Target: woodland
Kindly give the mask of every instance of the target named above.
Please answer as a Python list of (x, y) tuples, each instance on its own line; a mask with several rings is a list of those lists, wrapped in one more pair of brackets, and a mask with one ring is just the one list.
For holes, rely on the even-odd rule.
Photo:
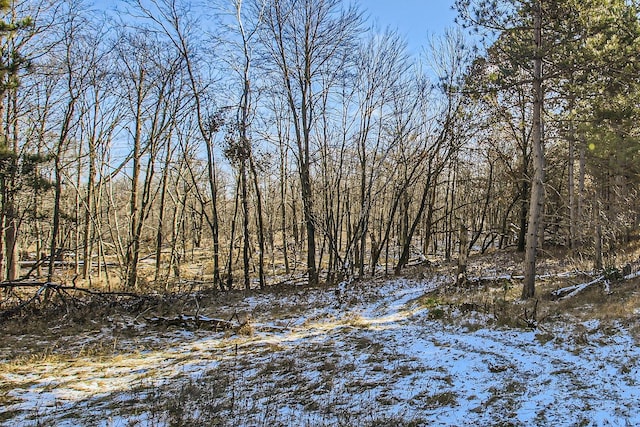
[(338, 0), (242, 0), (199, 3), (179, 0), (124, 0), (105, 7), (81, 1), (4, 0), (0, 30), (0, 272), (4, 308), (26, 303), (23, 291), (35, 292), (38, 302), (70, 286), (90, 292), (170, 292), (197, 287), (224, 290), (262, 288), (290, 283), (332, 284), (384, 274), (400, 274), (409, 264), (457, 261), (456, 282), (465, 284), (468, 254), (510, 249), (522, 253), (522, 298), (535, 297), (536, 261), (542, 251), (561, 248), (570, 256), (589, 261), (595, 272), (621, 268), (616, 251), (635, 237), (640, 217), (638, 196), (640, 85), (640, 29), (638, 3), (626, 0), (472, 0), (456, 0), (458, 26), (430, 40), (421, 55), (410, 55), (400, 30), (378, 28), (369, 21), (365, 3), (355, 4)]
[(427, 37), (419, 54), (409, 49), (402, 30), (374, 25), (365, 0), (114, 0), (0, 0), (0, 361), (0, 425), (197, 426), (640, 425), (640, 291), (640, 173), (640, 4), (638, 0), (455, 0), (456, 24), (442, 35)]

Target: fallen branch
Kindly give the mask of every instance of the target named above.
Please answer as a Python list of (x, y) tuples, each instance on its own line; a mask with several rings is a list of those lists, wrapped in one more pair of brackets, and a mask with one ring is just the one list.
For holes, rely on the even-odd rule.
[(308, 276), (306, 273), (301, 275), (296, 276), (292, 275), (289, 277), (283, 280), (269, 285), (269, 287), (273, 287), (275, 288), (283, 286), (296, 286), (303, 285), (308, 283)]
[(0, 282), (0, 288), (5, 289), (10, 289), (20, 287), (40, 287), (45, 286), (48, 284), (46, 282), (30, 281), (13, 281), (11, 282)]
[(538, 301), (536, 298), (533, 308), (531, 312), (529, 313), (526, 306), (524, 308), (524, 315), (520, 317), (524, 321), (528, 328), (532, 329), (536, 329), (538, 325), (537, 314)]
[[(51, 260), (51, 256), (50, 255), (41, 258), (34, 263), (32, 267), (22, 278), (24, 279), (28, 279), (39, 267), (43, 266)], [(56, 252), (53, 258), (55, 260), (59, 258), (63, 253), (66, 250), (63, 248), (59, 248)]]
[(119, 296), (140, 297), (140, 294), (132, 292), (97, 291), (81, 287), (64, 285), (48, 282), (26, 281), (15, 281), (11, 282), (0, 282), (0, 289), (11, 289), (23, 287), (26, 288), (47, 288), (56, 291), (76, 291), (98, 296)]
[(47, 288), (46, 284), (42, 285), (42, 283), (40, 287), (37, 291), (31, 298), (25, 301), (14, 307), (4, 311), (0, 313), (0, 321), (8, 319), (13, 316), (19, 313), (26, 307), (35, 301), (40, 300), (41, 294), (45, 292)]
[(48, 296), (51, 292), (55, 292), (66, 305), (65, 295), (74, 301), (78, 300), (70, 293), (77, 292), (106, 299), (109, 297), (123, 297), (142, 298), (141, 295), (131, 292), (109, 292), (95, 291), (90, 289), (73, 286), (63, 285), (50, 282), (24, 281), (12, 281), (10, 282), (0, 282), (0, 289), (33, 288), (37, 288), (35, 294), (28, 299), (15, 306), (4, 311), (0, 312), (0, 321), (8, 319), (20, 313), (29, 306), (43, 300), (40, 296), (44, 296), (44, 302), (50, 302)]
[[(493, 276), (487, 276), (471, 277), (467, 279), (470, 281), (478, 282), (480, 281), (484, 281), (511, 280), (523, 280), (525, 276), (507, 273)], [(545, 280), (563, 278), (568, 278), (575, 277), (582, 274), (587, 274), (578, 270), (573, 270), (559, 273), (550, 273), (546, 274), (536, 275), (536, 280)]]
[(570, 286), (558, 289), (552, 292), (552, 297), (559, 299), (566, 299), (574, 296), (581, 292), (590, 286), (599, 283), (604, 282), (606, 287), (608, 284), (608, 280), (605, 280), (605, 276), (603, 275), (589, 282)]
[(638, 271), (634, 273), (631, 273), (624, 275), (623, 279), (625, 280), (629, 280), (640, 277), (640, 271)]
[(171, 318), (159, 317), (145, 318), (145, 320), (151, 324), (164, 327), (173, 326), (188, 329), (206, 329), (215, 331), (219, 331), (232, 329), (234, 325), (232, 322), (221, 319), (210, 318), (203, 316), (197, 316), (199, 315), (191, 316), (182, 314)]

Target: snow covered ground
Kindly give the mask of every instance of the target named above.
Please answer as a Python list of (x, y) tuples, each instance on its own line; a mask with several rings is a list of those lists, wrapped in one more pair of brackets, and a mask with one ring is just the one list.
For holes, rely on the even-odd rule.
[[(146, 425), (312, 426), (409, 425), (449, 426), (476, 425), (568, 425), (621, 426), (640, 425), (640, 349), (634, 332), (620, 324), (600, 325), (596, 320), (573, 325), (547, 324), (540, 331), (489, 328), (480, 314), (461, 314), (445, 321), (435, 318), (432, 305), (421, 303), (420, 297), (438, 286), (438, 280), (399, 280), (345, 286), (340, 295), (324, 290), (306, 290), (252, 295), (229, 309), (252, 313), (251, 327), (237, 334), (169, 330), (146, 338), (144, 347), (136, 351), (137, 339), (130, 338), (131, 351), (113, 356), (85, 355), (81, 350), (76, 357), (47, 358), (17, 363), (8, 361), (0, 371), (0, 390), (3, 394), (0, 424), (10, 426), (45, 425), (69, 426), (84, 425), (113, 426)], [(114, 332), (104, 330), (104, 339)]]

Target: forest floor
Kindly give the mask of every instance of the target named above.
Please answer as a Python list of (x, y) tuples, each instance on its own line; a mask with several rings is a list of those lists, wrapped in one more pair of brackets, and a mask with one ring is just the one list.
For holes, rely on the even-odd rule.
[[(45, 319), (25, 317), (5, 321), (0, 330), (0, 425), (13, 426), (160, 426), (177, 425), (210, 426), (331, 426), (592, 425), (596, 426), (640, 425), (640, 279), (635, 274), (591, 286), (566, 299), (551, 299), (551, 291), (569, 285), (589, 282), (592, 276), (575, 268), (565, 257), (548, 255), (540, 264), (536, 301), (519, 301), (518, 256), (511, 252), (497, 252), (470, 259), (470, 284), (464, 288), (452, 288), (454, 266), (412, 267), (404, 276), (345, 282), (336, 287), (279, 287), (263, 291), (193, 294), (119, 303), (108, 307), (92, 304), (69, 308)], [(173, 324), (158, 322), (196, 313), (204, 320), (223, 318), (230, 329), (215, 331), (189, 323)]]

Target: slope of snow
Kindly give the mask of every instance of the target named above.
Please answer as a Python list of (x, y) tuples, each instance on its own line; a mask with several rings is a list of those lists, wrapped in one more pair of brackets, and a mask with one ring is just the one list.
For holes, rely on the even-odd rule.
[[(190, 421), (204, 425), (439, 425), (444, 426), (509, 424), (514, 425), (640, 425), (640, 352), (634, 335), (622, 325), (613, 325), (604, 332), (597, 321), (571, 326), (555, 325), (544, 331), (489, 329), (465, 320), (446, 323), (429, 319), (429, 311), (415, 300), (438, 286), (438, 281), (395, 280), (379, 284), (348, 286), (338, 298), (333, 292), (310, 290), (287, 295), (259, 294), (245, 299), (239, 308), (252, 312), (254, 333), (251, 337), (202, 332), (158, 335), (156, 350), (100, 358), (78, 357), (73, 360), (48, 361), (1, 371), (0, 381), (11, 403), (5, 409), (6, 425), (16, 426), (40, 423), (60, 425), (169, 425)], [(273, 307), (278, 307), (277, 319), (273, 319)]]

